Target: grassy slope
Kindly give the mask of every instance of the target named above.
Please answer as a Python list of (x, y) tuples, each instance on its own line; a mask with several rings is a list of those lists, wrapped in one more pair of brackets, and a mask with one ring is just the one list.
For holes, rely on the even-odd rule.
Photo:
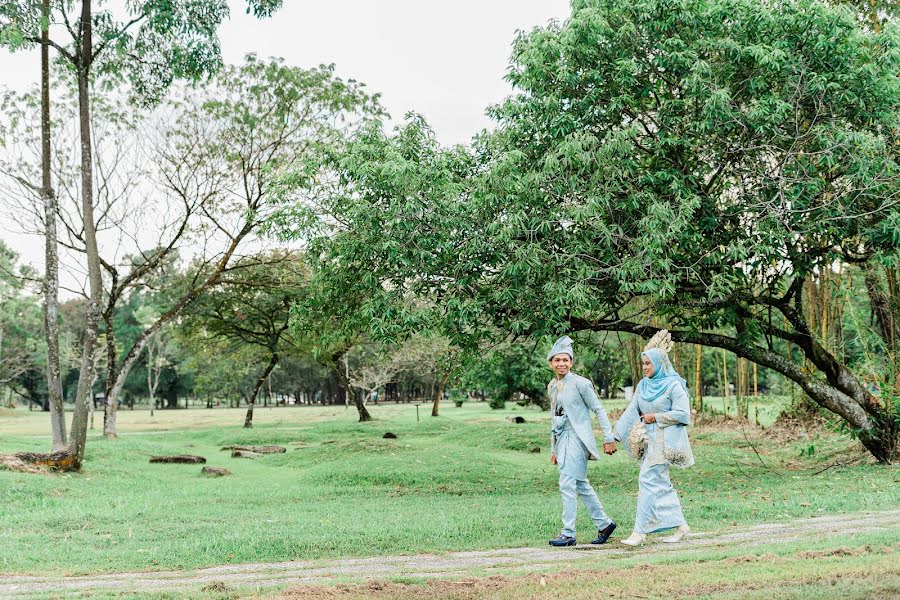
[[(559, 505), (555, 469), (548, 464), (546, 424), (535, 410), (490, 411), (481, 404), (444, 408), (444, 416), (434, 419), (421, 407), (422, 422), (416, 423), (414, 406), (374, 407), (378, 422), (363, 424), (354, 423), (354, 411), (337, 407), (258, 410), (255, 430), (241, 429), (243, 410), (159, 412), (154, 424), (146, 412), (120, 412), (120, 441), (90, 440), (83, 474), (36, 476), (0, 471), (0, 573), (87, 573), (340, 556), (409, 553), (542, 544), (559, 529)], [(673, 473), (692, 528), (716, 529), (732, 525), (842, 512), (896, 508), (897, 469), (867, 464), (832, 468), (816, 476), (814, 471), (858, 455), (854, 443), (829, 435), (816, 441), (816, 457), (799, 458), (800, 444), (779, 444), (752, 436), (770, 469), (762, 467), (740, 431), (696, 427), (692, 435), (698, 466)], [(621, 452), (591, 465), (590, 476), (606, 508), (626, 534), (632, 523), (636, 490), (636, 466)], [(47, 437), (34, 437), (47, 415), (0, 414), (0, 452), (47, 448)], [(227, 466), (234, 475), (220, 479), (201, 478), (197, 465), (149, 465), (148, 455), (186, 452), (205, 455), (211, 465)], [(232, 459), (218, 447), (234, 443), (275, 443), (289, 446), (289, 453), (252, 460)], [(582, 539), (593, 533), (588, 517), (580, 510), (579, 525)], [(516, 426), (502, 419), (512, 413), (524, 415), (530, 422)], [(177, 420), (181, 430), (153, 432), (152, 428)], [(400, 435), (396, 441), (380, 438), (388, 429)], [(539, 455), (527, 451), (534, 446), (543, 447)]]

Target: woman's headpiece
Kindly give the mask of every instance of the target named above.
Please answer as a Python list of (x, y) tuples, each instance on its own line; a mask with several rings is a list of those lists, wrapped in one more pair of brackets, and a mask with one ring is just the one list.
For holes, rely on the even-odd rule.
[(647, 343), (643, 350), (644, 353), (653, 348), (658, 348), (667, 354), (669, 353), (674, 346), (674, 343), (668, 330), (662, 329), (655, 334)]

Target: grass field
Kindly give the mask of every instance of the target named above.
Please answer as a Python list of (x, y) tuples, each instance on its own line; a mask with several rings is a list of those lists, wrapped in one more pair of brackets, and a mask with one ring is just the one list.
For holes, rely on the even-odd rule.
[[(418, 423), (414, 405), (373, 406), (374, 423), (356, 423), (355, 410), (342, 407), (297, 407), (257, 410), (254, 430), (242, 429), (243, 409), (158, 411), (152, 421), (147, 411), (120, 411), (120, 440), (89, 439), (83, 473), (41, 476), (0, 471), (0, 573), (95, 573), (299, 559), (546, 545), (546, 539), (558, 532), (560, 505), (555, 467), (549, 465), (547, 418), (537, 410), (514, 407), (496, 412), (477, 402), (458, 408), (446, 405), (440, 418), (431, 418), (423, 405)], [(871, 464), (853, 441), (830, 433), (791, 442), (747, 426), (712, 424), (694, 428), (691, 435), (698, 466), (673, 473), (691, 527), (706, 530), (806, 516), (897, 508), (898, 469)], [(637, 467), (622, 451), (592, 464), (589, 475), (610, 515), (619, 523), (623, 535), (630, 531), (635, 503)], [(19, 410), (0, 412), (0, 452), (47, 449), (47, 415)], [(187, 453), (205, 455), (209, 465), (228, 467), (234, 475), (217, 479), (202, 478), (199, 465), (150, 465), (150, 454)], [(219, 448), (225, 444), (284, 444), (289, 452), (250, 460), (233, 459)], [(594, 532), (584, 510), (579, 511), (579, 538), (590, 538)], [(528, 421), (518, 426), (504, 419), (515, 413)], [(381, 439), (386, 430), (397, 433), (397, 440)], [(881, 559), (856, 557), (854, 565)]]

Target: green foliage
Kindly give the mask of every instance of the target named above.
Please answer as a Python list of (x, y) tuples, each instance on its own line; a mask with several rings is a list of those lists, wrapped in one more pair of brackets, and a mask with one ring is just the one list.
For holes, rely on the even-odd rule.
[(196, 335), (205, 341), (216, 337), (232, 347), (257, 346), (270, 353), (281, 351), (283, 346), (294, 346), (293, 342), (282, 335), (286, 329), (291, 305), (300, 302), (306, 293), (307, 270), (300, 256), (289, 253), (273, 253), (275, 254), (247, 257), (236, 262), (220, 283), (192, 304), (184, 314), (183, 331), (189, 335)]
[(370, 327), (386, 337), (425, 327), (436, 327), (458, 346), (477, 352), (483, 341), (582, 330), (641, 332), (652, 320), (680, 330), (680, 339), (724, 347), (789, 376), (820, 402), (867, 431), (873, 451), (886, 459), (896, 449), (897, 431), (875, 433), (868, 415), (879, 412), (854, 376), (810, 327), (804, 312), (803, 282), (835, 264), (894, 265), (900, 256), (900, 210), (895, 202), (899, 191), (900, 30), (892, 24), (879, 30), (868, 28), (851, 12), (817, 0), (789, 0), (773, 4), (746, 0), (576, 0), (570, 20), (519, 34), (507, 78), (518, 92), (489, 110), (499, 127), (477, 138), (473, 150), (440, 148), (421, 119), (413, 118), (389, 136), (375, 128), (365, 131), (329, 164), (341, 179), (324, 204), (335, 225), (314, 241), (318, 284), (339, 325)]
[(196, 391), (201, 394), (238, 398), (247, 396), (273, 355), (287, 355), (303, 352), (306, 341), (287, 332), (291, 305), (302, 301), (306, 293), (307, 270), (300, 256), (288, 252), (242, 258), (236, 262), (218, 285), (207, 291), (186, 310), (180, 325), (181, 341), (191, 352), (188, 369), (196, 371)]
[[(637, 298), (645, 298), (657, 315), (698, 328), (733, 326), (740, 319), (748, 337), (759, 335), (767, 299), (790, 283), (839, 258), (893, 257), (899, 242), (882, 233), (896, 230), (897, 210), (890, 201), (898, 181), (894, 139), (900, 88), (897, 78), (900, 40), (895, 30), (873, 35), (859, 30), (850, 16), (813, 1), (788, 2), (776, 8), (745, 1), (576, 2), (569, 22), (525, 33), (516, 42), (509, 79), (521, 92), (490, 111), (502, 127), (478, 141), (479, 173), (463, 149), (440, 150), (423, 122), (415, 118), (389, 138), (376, 130), (364, 132), (335, 164), (349, 192), (330, 198), (329, 213), (340, 215), (339, 230), (322, 244), (330, 252), (318, 267), (337, 295), (350, 298), (347, 311), (383, 317), (382, 330), (411, 316), (385, 299), (411, 293), (439, 299), (454, 341), (464, 342), (478, 329), (500, 325), (504, 333), (553, 332), (571, 327), (573, 321), (611, 317)], [(822, 40), (820, 44), (804, 43), (810, 35)]]
[[(120, 8), (103, 2), (94, 2), (92, 17), (92, 41), (91, 56), (85, 58), (92, 75), (108, 84), (117, 80), (128, 81), (135, 100), (147, 104), (155, 104), (161, 100), (174, 81), (179, 79), (196, 80), (214, 73), (222, 67), (218, 28), (230, 14), (227, 0), (129, 0)], [(42, 2), (33, 0), (3, 0), (0, 4), (0, 45), (14, 50), (39, 43), (42, 21)], [(74, 61), (79, 60), (82, 30), (76, 12), (80, 15), (80, 7), (70, 2), (51, 3), (50, 23), (74, 23), (69, 29), (72, 37), (69, 43), (51, 39), (58, 50), (59, 64), (67, 68), (76, 67)], [(281, 7), (283, 0), (248, 0), (246, 11), (259, 18), (268, 17)]]
[[(549, 331), (565, 328), (575, 319), (613, 318), (625, 303), (644, 297), (660, 318), (702, 329), (742, 324), (747, 336), (758, 336), (767, 296), (784, 291), (789, 282), (841, 257), (894, 253), (898, 246), (879, 235), (898, 214), (889, 199), (896, 190), (896, 155), (893, 151), (899, 93), (897, 32), (867, 36), (848, 15), (815, 2), (785, 2), (776, 7), (744, 1), (670, 2), (653, 0), (624, 4), (617, 2), (576, 2), (569, 22), (524, 34), (516, 42), (510, 81), (523, 92), (491, 111), (503, 127), (487, 143), (493, 167), (485, 181), (482, 215), (497, 214), (484, 231), (504, 267), (483, 292), (495, 299), (498, 287), (512, 290), (504, 323)], [(822, 43), (806, 44), (811, 35)]]
[(0, 239), (0, 401), (10, 390), (30, 401), (41, 402), (44, 387), (41, 374), (46, 363), (44, 342), (40, 335), (42, 328), (42, 316), (39, 299), (26, 288), (25, 281), (34, 275), (30, 267), (20, 265), (17, 254)]
[(462, 386), (470, 389), (483, 390), (488, 398), (491, 408), (503, 408), (506, 401), (517, 401), (524, 396), (524, 403), (537, 405), (543, 408), (549, 408), (549, 400), (546, 393), (546, 386), (552, 375), (544, 362), (539, 357), (541, 351), (535, 352), (533, 345), (505, 344), (487, 353), (477, 356), (469, 361), (465, 368), (465, 374), (461, 382)]
[[(431, 131), (420, 117), (410, 117), (410, 123), (391, 138), (383, 134), (380, 121), (374, 121), (361, 131), (345, 149), (339, 147), (328, 153), (325, 170), (336, 173), (337, 183), (316, 190), (320, 197), (311, 228), (282, 231), (287, 236), (311, 238), (309, 254), (317, 273), (310, 305), (297, 309), (297, 326), (318, 329), (335, 343), (367, 331), (376, 339), (388, 341), (405, 337), (409, 332), (433, 329), (441, 322), (443, 306), (420, 302), (425, 285), (419, 278), (406, 276), (420, 264), (452, 264), (456, 258), (455, 241), (431, 235), (447, 231), (456, 215), (444, 209), (445, 202), (454, 202), (461, 192), (474, 163), (463, 148), (446, 153), (440, 149)], [(317, 326), (310, 321), (316, 319), (327, 321)], [(395, 268), (397, 277), (387, 276)]]

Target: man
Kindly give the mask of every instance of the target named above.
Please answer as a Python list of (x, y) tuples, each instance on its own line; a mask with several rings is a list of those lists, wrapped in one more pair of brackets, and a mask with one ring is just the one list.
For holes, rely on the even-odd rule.
[(596, 414), (604, 436), (603, 452), (610, 455), (616, 451), (613, 431), (606, 413), (598, 399), (591, 381), (570, 371), (574, 360), (571, 337), (563, 336), (554, 345), (547, 357), (550, 368), (555, 372), (555, 378), (547, 385), (551, 403), (551, 463), (558, 466), (560, 476), (559, 485), (563, 504), (561, 533), (548, 543), (557, 547), (574, 545), (577, 504), (577, 496), (581, 499), (598, 529), (598, 535), (591, 544), (604, 544), (617, 526), (606, 514), (596, 493), (587, 479), (587, 461), (599, 459), (599, 454), (592, 429), (590, 413)]

